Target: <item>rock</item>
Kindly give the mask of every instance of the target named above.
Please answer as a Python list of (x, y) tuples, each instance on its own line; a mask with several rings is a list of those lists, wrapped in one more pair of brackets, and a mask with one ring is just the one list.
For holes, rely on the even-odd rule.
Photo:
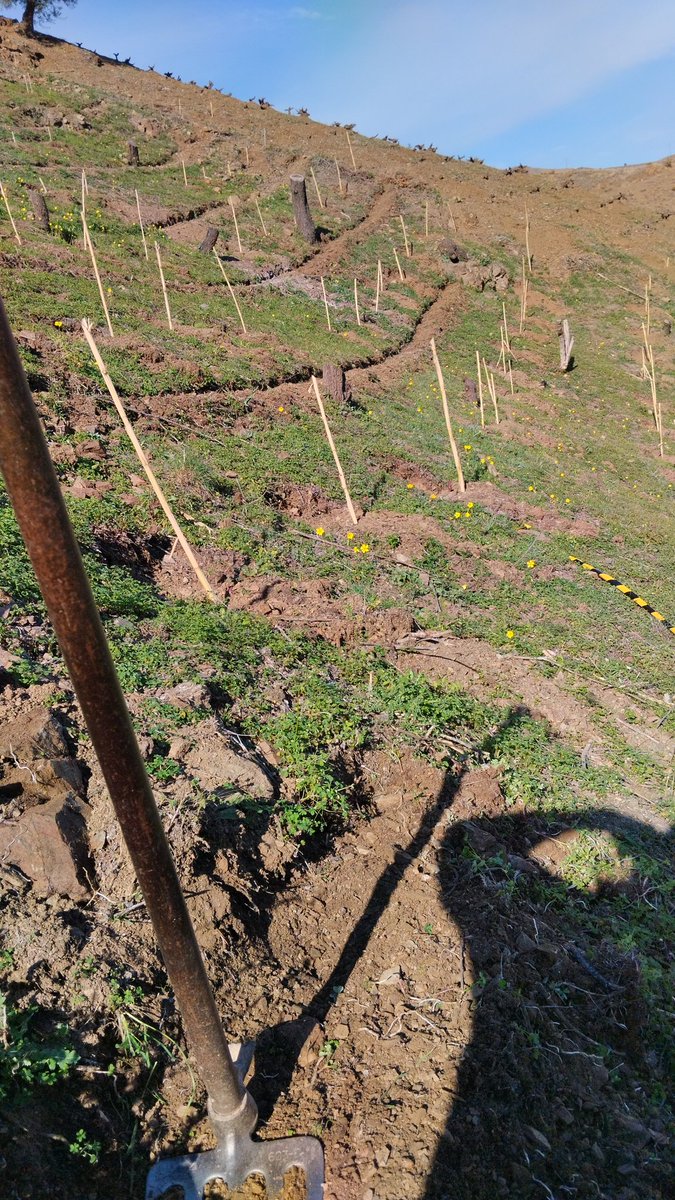
[(459, 244), (452, 239), (446, 238), (439, 243), (439, 249), (441, 254), (449, 259), (452, 263), (464, 262), (468, 260), (468, 254)]
[(196, 682), (184, 681), (169, 689), (159, 692), (157, 696), (159, 700), (179, 709), (196, 708), (210, 708), (210, 694), (205, 685)]
[(259, 798), (269, 802), (274, 798), (274, 785), (262, 767), (232, 751), (225, 738), (216, 733), (198, 742), (185, 757), (185, 768), (197, 777), (205, 790), (226, 797), (234, 798), (237, 794)]
[(7, 820), (0, 823), (0, 858), (16, 867), (31, 880), (35, 895), (45, 899), (53, 895), (66, 897), (75, 901), (84, 899), (89, 892), (80, 878), (89, 858), (86, 837), (86, 818), (90, 810), (84, 802), (71, 796), (64, 799), (57, 799), (29, 808), (17, 821)]
[(531, 1140), (539, 1147), (547, 1152), (551, 1152), (551, 1144), (543, 1133), (534, 1127), (528, 1126), (524, 1126), (524, 1128)]
[(348, 1025), (343, 1023), (340, 1023), (335, 1027), (334, 1034), (337, 1039), (342, 1040), (349, 1038), (350, 1034), (350, 1029)]
[(130, 116), (130, 123), (134, 128), (148, 137), (158, 137), (161, 133), (161, 126), (159, 121), (147, 117), (138, 113), (132, 112)]
[(43, 706), (31, 711), (24, 717), (20, 717), (11, 723), (0, 727), (0, 759), (33, 762), (37, 759), (59, 759), (69, 756), (69, 751), (64, 730), (59, 718)]

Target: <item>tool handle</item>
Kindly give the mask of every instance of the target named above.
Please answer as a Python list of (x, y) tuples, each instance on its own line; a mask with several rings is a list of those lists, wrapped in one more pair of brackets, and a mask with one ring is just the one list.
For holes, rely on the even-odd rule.
[(195, 1064), (208, 1092), (214, 1116), (225, 1121), (240, 1110), (246, 1093), (235, 1071), (164, 829), (157, 809), (97, 609), (2, 300), (0, 298), (0, 468), (86, 722), (146, 904), (182, 1017)]

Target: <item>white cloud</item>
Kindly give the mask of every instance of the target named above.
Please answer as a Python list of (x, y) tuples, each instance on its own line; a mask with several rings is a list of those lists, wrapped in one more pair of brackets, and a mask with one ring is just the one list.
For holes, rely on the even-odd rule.
[(300, 6), (293, 6), (288, 12), (288, 16), (292, 18), (306, 20), (321, 20), (326, 19), (326, 16), (320, 12), (315, 10), (311, 10)]

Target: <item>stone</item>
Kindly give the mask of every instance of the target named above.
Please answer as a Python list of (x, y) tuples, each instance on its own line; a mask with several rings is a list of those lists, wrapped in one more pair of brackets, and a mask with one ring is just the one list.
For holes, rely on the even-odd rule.
[(274, 797), (274, 785), (263, 768), (253, 761), (243, 757), (230, 748), (226, 739), (216, 733), (198, 742), (185, 757), (185, 765), (188, 772), (196, 775), (204, 791), (217, 793), (222, 798), (234, 798), (238, 795), (255, 797), (270, 802)]
[(29, 712), (26, 716), (0, 727), (0, 759), (26, 761), (33, 762), (37, 759), (59, 759), (69, 756), (69, 751), (63, 726), (58, 717), (43, 706)]
[(198, 708), (210, 708), (210, 696), (208, 690), (204, 684), (188, 681), (184, 681), (171, 688), (158, 693), (158, 699), (179, 709)]
[(449, 259), (452, 263), (464, 262), (468, 260), (468, 254), (459, 244), (452, 239), (446, 238), (439, 243), (439, 249), (441, 254)]
[(0, 859), (13, 865), (32, 881), (34, 895), (45, 900), (51, 896), (63, 896), (75, 901), (84, 899), (89, 893), (81, 877), (89, 859), (86, 837), (86, 818), (90, 811), (88, 805), (71, 795), (64, 799), (59, 798), (28, 808), (19, 819), (0, 822)]

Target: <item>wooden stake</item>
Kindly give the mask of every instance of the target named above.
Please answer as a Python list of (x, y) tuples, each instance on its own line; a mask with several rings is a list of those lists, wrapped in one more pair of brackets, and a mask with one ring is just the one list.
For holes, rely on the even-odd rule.
[(443, 375), (435, 344), (435, 340), (433, 337), (430, 342), (432, 355), (441, 393), (445, 421), (456, 470), (459, 490), (463, 493), (467, 491), (460, 458), (452, 427)]
[(213, 119), (214, 116), (214, 110), (213, 101), (211, 100), (209, 101), (210, 107), (210, 114)]
[(497, 426), (500, 422), (498, 405), (495, 382), (493, 375), (489, 371), (484, 358), (483, 359), (483, 366), (490, 396), (492, 400), (495, 415), (495, 419)]
[(354, 281), (354, 300), (357, 323), (358, 327), (362, 325), (359, 309), (358, 297), (357, 280), (355, 276)]
[(184, 179), (184, 183), (186, 190), (188, 187), (188, 182), (185, 163), (184, 159), (182, 157), (181, 161), (182, 169)]
[(649, 339), (650, 331), (650, 288), (651, 276), (649, 283), (645, 284), (645, 315), (646, 335)]
[(129, 438), (157, 498), (199, 582), (209, 599), (216, 600), (209, 583), (201, 569), (167, 501), (142, 447), (129, 420), (113, 383), (108, 373), (92, 334), (91, 322), (84, 318), (82, 325), (84, 335), (95, 359), (96, 363)]
[(512, 369), (512, 361), (510, 356), (509, 358), (509, 363), (508, 368), (510, 388), (511, 395), (514, 395), (514, 387)]
[(166, 285), (163, 270), (159, 245), (156, 241), (155, 246), (157, 260), (166, 310), (169, 328), (173, 332), (173, 324)]
[(213, 252), (229, 291), (237, 311), (242, 329), (243, 333), (247, 335), (247, 330), (238, 301), (228, 278), (216, 251), (214, 247)]
[(429, 235), (429, 206), (428, 199), (425, 203), (425, 238), (428, 239)]
[(334, 159), (337, 173), (338, 185), (340, 194), (343, 194), (343, 190), (342, 179), (339, 164), (337, 159)]
[(482, 373), (479, 353), (476, 349), (476, 359), (478, 383), (479, 401), (481, 427), (485, 428), (484, 399), (483, 390)]
[(312, 384), (323, 423), (326, 435), (336, 466), (338, 474), (345, 498), (347, 507), (351, 521), (356, 525), (358, 521), (336, 447), (331, 433), (316, 377), (312, 374)]
[(310, 170), (314, 184), (317, 195), (318, 201), (321, 208), (326, 208), (320, 192), (318, 184), (313, 167), (310, 165)]
[(47, 189), (45, 184), (43, 180), (39, 175), (38, 178), (41, 188), (41, 190), (43, 194), (47, 194)]
[(85, 249), (87, 249), (87, 232), (85, 228), (86, 216), (86, 197), (88, 194), (88, 186), (84, 169), (81, 171), (81, 214), (83, 226), (83, 244)]
[(245, 148), (246, 162), (248, 168), (250, 165), (250, 161), (249, 150), (248, 145), (245, 145)]
[(243, 253), (239, 230), (236, 214), (233, 197), (229, 196), (229, 202), (232, 213), (238, 247), (240, 256)]
[(114, 334), (105, 294), (102, 284), (94, 250), (93, 246), (84, 214), (83, 215), (83, 226), (85, 239), (90, 255), (97, 284), (110, 336), (113, 338)]
[(530, 231), (529, 214), (526, 203), (525, 208), (525, 229), (526, 251), (528, 267), (528, 271), (531, 275), (532, 269), (532, 262), (530, 250), (529, 235)]
[(329, 308), (327, 298), (324, 280), (323, 275), (321, 278), (321, 284), (322, 290), (325, 309), (328, 330), (332, 331)]
[(522, 334), (526, 316), (528, 281), (526, 273), (525, 262), (525, 257), (521, 256), (522, 268), (522, 280), (521, 303), (520, 321), (519, 328), (519, 333)]
[(265, 225), (257, 196), (255, 202), (259, 218), (264, 236), (268, 236), (268, 232)]
[(392, 243), (392, 247), (398, 271), (400, 281), (404, 282), (405, 277), (396, 248)]
[(349, 132), (350, 131), (346, 130), (346, 134), (347, 142), (349, 148), (352, 164), (354, 169), (356, 169), (356, 164)]
[(405, 252), (407, 258), (411, 258), (411, 253), (409, 243), (408, 241), (406, 228), (403, 215), (399, 213), (399, 217), (403, 233), (404, 238)]
[(13, 143), (16, 145), (16, 137), (14, 131), (11, 131), (11, 135)]
[(149, 260), (149, 254), (146, 240), (141, 212), (138, 190), (135, 190), (136, 201), (140, 228), (143, 246), (145, 254), (146, 260)]
[(10, 207), (7, 195), (5, 191), (4, 184), (0, 181), (0, 193), (4, 202), (5, 206), (14, 234), (16, 240), (19, 246), (22, 246), (22, 241), (16, 226)]
[(503, 326), (505, 346), (507, 352), (510, 356), (511, 350), (507, 322), (505, 303), (503, 300), (502, 304), (503, 318)]
[(379, 313), (379, 309), (381, 285), (381, 263), (378, 259), (377, 271), (376, 286), (375, 313)]
[(267, 145), (267, 134), (266, 127), (263, 127), (263, 145), (266, 149)]
[(457, 228), (456, 221), (454, 215), (453, 210), (450, 204), (448, 203), (449, 216), (452, 223), (453, 231), (457, 234)]

